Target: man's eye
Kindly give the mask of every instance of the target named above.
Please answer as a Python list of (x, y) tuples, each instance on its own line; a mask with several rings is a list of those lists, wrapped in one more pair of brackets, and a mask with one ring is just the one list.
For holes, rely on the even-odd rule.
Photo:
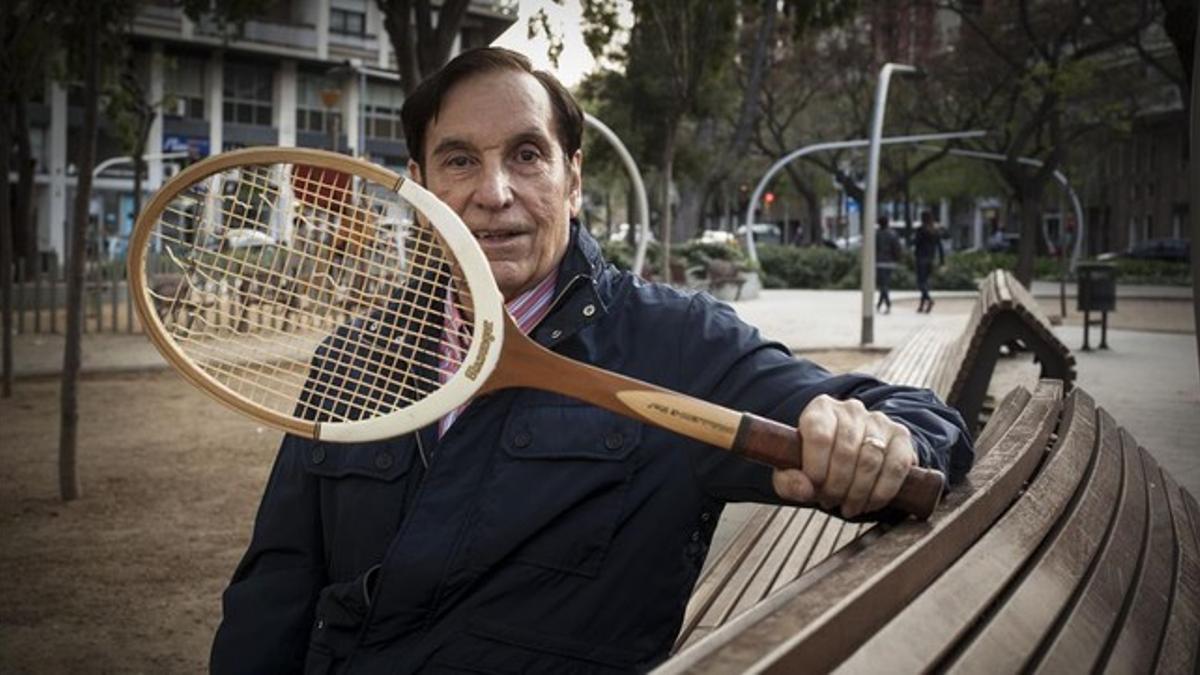
[(521, 148), (516, 152), (517, 158), (520, 162), (536, 162), (542, 154), (534, 148)]
[(454, 168), (464, 168), (469, 166), (471, 159), (465, 155), (452, 155), (446, 159), (445, 164), (446, 166)]

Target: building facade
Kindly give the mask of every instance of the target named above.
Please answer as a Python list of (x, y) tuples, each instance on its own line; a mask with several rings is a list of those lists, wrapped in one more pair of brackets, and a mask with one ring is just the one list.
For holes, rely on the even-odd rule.
[[(232, 37), (212, 20), (191, 21), (172, 1), (146, 2), (133, 25), (133, 54), (148, 100), (160, 109), (149, 132), (147, 172), (142, 183), (146, 195), (159, 188), (182, 162), (231, 149), (260, 145), (294, 146), (333, 149), (402, 171), (408, 156), (399, 115), (404, 98), (396, 68), (396, 58), (375, 0), (285, 0), (245, 22)], [(77, 173), (73, 163), (83, 126), (81, 93), (48, 79), (44, 91), (34, 94), (29, 123), (36, 169), (34, 209), (42, 258), (63, 260), (65, 233), (73, 208)], [(90, 211), (96, 224), (88, 247), (101, 256), (119, 256), (134, 219), (132, 162), (120, 160), (126, 154), (102, 108), (96, 155), (97, 169)], [(513, 3), (474, 0), (470, 5), (452, 53), (490, 43), (517, 20)]]

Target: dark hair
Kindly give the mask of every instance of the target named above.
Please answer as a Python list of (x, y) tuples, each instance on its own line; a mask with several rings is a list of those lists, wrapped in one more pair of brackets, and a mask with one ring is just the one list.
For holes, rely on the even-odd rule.
[(888, 228), (890, 224), (890, 220), (888, 216), (884, 215), (879, 215), (876, 220), (877, 226), (881, 228)]
[(534, 69), (529, 59), (518, 52), (498, 47), (484, 47), (469, 50), (460, 54), (431, 76), (422, 81), (402, 105), (401, 115), (407, 146), (411, 158), (418, 164), (423, 164), (425, 133), (430, 121), (436, 119), (444, 98), (456, 84), (477, 74), (507, 70), (530, 74), (538, 80), (548, 94), (553, 109), (558, 140), (568, 158), (581, 148), (584, 115), (582, 110), (570, 92), (550, 73)]
[(920, 218), (923, 223), (933, 223), (934, 219), (932, 211), (928, 210), (923, 210), (920, 214)]

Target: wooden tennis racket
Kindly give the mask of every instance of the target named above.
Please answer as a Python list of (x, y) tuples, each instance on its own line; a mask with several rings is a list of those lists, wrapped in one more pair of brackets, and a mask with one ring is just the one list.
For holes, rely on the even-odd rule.
[[(305, 438), (357, 443), (390, 437), (422, 428), (484, 393), (508, 387), (532, 387), (566, 395), (777, 467), (797, 467), (801, 457), (799, 436), (793, 427), (726, 408), (568, 359), (538, 345), (514, 326), (479, 245), (456, 213), (420, 186), (387, 169), (335, 153), (305, 149), (259, 147), (212, 156), (181, 171), (156, 194), (139, 217), (129, 243), (129, 278), (136, 309), (150, 339), (174, 368), (217, 400), (263, 423)], [(892, 505), (919, 517), (928, 517), (940, 499), (944, 478), (936, 471), (913, 468)]]

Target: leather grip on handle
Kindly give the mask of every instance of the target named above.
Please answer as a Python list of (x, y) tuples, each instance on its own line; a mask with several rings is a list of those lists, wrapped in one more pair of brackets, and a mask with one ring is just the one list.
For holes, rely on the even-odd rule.
[[(754, 460), (779, 468), (800, 468), (801, 454), (801, 440), (795, 428), (745, 412), (742, 416), (731, 450)], [(889, 506), (900, 510), (922, 520), (929, 518), (939, 503), (944, 487), (944, 477), (939, 471), (913, 466)]]

